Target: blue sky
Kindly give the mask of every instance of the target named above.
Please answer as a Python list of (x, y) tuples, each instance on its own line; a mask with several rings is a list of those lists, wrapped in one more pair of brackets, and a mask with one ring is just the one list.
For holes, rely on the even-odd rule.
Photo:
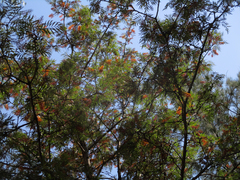
[[(223, 74), (227, 77), (236, 78), (237, 74), (240, 70), (240, 44), (239, 46), (240, 39), (240, 35), (239, 31), (240, 27), (240, 8), (236, 8), (232, 13), (232, 15), (227, 16), (227, 21), (230, 27), (229, 28), (229, 33), (227, 33), (222, 27), (221, 31), (223, 32), (223, 39), (229, 44), (222, 45), (218, 56), (214, 56), (213, 58), (210, 56), (206, 56), (207, 60), (209, 60), (214, 63), (213, 70), (214, 71)], [(26, 3), (25, 9), (32, 9), (34, 15), (39, 18), (39, 17), (43, 16), (45, 21), (46, 20), (50, 19), (48, 17), (50, 13), (51, 15), (50, 5), (44, 0), (24, 0)], [(89, 2), (86, 0), (82, 0), (82, 4), (86, 4)], [(133, 48), (135, 43), (139, 46), (138, 40), (134, 40)], [(134, 38), (138, 38), (137, 34)], [(162, 1), (166, 3), (166, 0)], [(137, 45), (135, 48), (138, 49)]]

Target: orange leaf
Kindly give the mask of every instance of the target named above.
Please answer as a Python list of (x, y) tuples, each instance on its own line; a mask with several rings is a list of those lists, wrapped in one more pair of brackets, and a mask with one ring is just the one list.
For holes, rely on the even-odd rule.
[(17, 97), (18, 95), (18, 93), (14, 93), (12, 97)]
[(86, 36), (82, 35), (80, 40), (84, 40), (86, 38), (84, 37)]
[(164, 119), (160, 122), (164, 123), (167, 122), (167, 119)]
[(25, 169), (21, 166), (18, 167), (19, 171), (23, 171)]
[(110, 65), (111, 65), (111, 61), (113, 60), (110, 59), (105, 62)]
[(74, 24), (70, 25), (68, 28), (69, 30), (73, 29), (74, 25)]
[(198, 129), (199, 125), (195, 125), (197, 126), (190, 126), (194, 129)]
[(142, 146), (145, 146), (149, 144), (149, 142), (148, 142), (144, 140), (143, 140), (142, 144), (144, 145)]
[(48, 76), (50, 70), (49, 69), (45, 69), (41, 71), (44, 72), (45, 72), (43, 76), (44, 77)]
[(16, 116), (20, 115), (21, 111), (22, 110), (18, 109), (15, 111), (15, 115), (18, 115)]
[(215, 49), (213, 49), (213, 53), (216, 55), (219, 55)]
[(203, 133), (203, 131), (202, 130), (198, 130), (199, 133)]
[(50, 14), (49, 17), (52, 18), (55, 16), (52, 14)]
[(143, 98), (144, 99), (148, 97), (147, 95), (143, 95), (142, 99)]
[(69, 3), (67, 3), (65, 7), (68, 8), (69, 7)]
[(167, 118), (162, 120), (161, 122), (164, 123), (168, 121), (172, 116), (171, 116), (167, 117)]
[(61, 7), (64, 7), (65, 6), (65, 2), (62, 2), (61, 5)]
[(40, 116), (38, 114), (37, 119), (39, 122), (42, 122), (42, 120)]
[(74, 14), (70, 14), (67, 16), (72, 17), (74, 16)]
[(187, 92), (184, 92), (184, 95), (187, 97), (191, 97), (191, 94)]
[(94, 71), (94, 69), (90, 67), (88, 67), (88, 70), (92, 72)]
[(45, 106), (44, 108), (45, 104), (44, 102), (39, 102), (39, 105), (40, 109), (44, 111), (45, 110)]
[(83, 98), (83, 100), (86, 104), (88, 106), (91, 104), (92, 100), (87, 98)]
[(106, 139), (102, 141), (102, 144), (104, 144), (110, 141), (109, 139)]
[(77, 29), (79, 32), (81, 29), (81, 25), (79, 25)]
[(46, 108), (45, 107), (44, 112), (47, 112), (48, 111), (50, 107)]
[(165, 60), (169, 59), (169, 56), (167, 54), (164, 59)]
[(24, 120), (28, 121), (29, 117), (30, 119), (30, 114), (27, 114), (24, 118)]
[(182, 107), (179, 106), (176, 112), (179, 116), (182, 112)]
[(96, 158), (93, 158), (89, 160), (91, 161), (89, 162), (93, 162), (97, 160)]
[(137, 163), (133, 163), (130, 167), (131, 168), (133, 168), (136, 164)]
[(104, 71), (103, 70), (104, 66), (102, 65), (99, 69), (99, 71), (100, 73)]
[(208, 144), (208, 141), (204, 139), (200, 140), (202, 141), (204, 147), (205, 146)]
[(212, 152), (214, 148), (215, 147), (208, 147), (208, 153)]
[(169, 164), (168, 163), (167, 168), (170, 168), (174, 166), (174, 163), (170, 163), (172, 164)]
[(230, 131), (226, 130), (222, 130), (223, 132), (223, 134), (226, 134)]
[(6, 110), (9, 110), (8, 104), (5, 104), (4, 106)]

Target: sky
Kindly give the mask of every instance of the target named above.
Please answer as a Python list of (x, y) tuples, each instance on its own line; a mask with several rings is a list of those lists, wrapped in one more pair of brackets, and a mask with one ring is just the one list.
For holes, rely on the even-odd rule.
[[(229, 33), (226, 32), (224, 28), (220, 28), (223, 33), (223, 39), (228, 43), (223, 45), (222, 45), (218, 56), (210, 57), (212, 56), (207, 56), (206, 59), (214, 63), (213, 70), (215, 72), (217, 72), (226, 76), (224, 77), (236, 79), (237, 75), (240, 70), (240, 43), (239, 45), (240, 39), (240, 35), (239, 31), (240, 27), (240, 8), (238, 8), (233, 11), (231, 15), (228, 15), (227, 20), (229, 26)], [(32, 9), (33, 11), (32, 13), (38, 17), (38, 18), (42, 16), (44, 17), (44, 21), (45, 20), (51, 19), (47, 16), (52, 13), (50, 9), (50, 5), (44, 0), (24, 0), (26, 3), (25, 8), (28, 9)], [(133, 48), (135, 43), (136, 45), (135, 49), (137, 49), (139, 45), (138, 40), (139, 36), (137, 35), (134, 37), (137, 38), (132, 46)], [(85, 5), (89, 2), (86, 0), (82, 0), (81, 3)], [(168, 1), (165, 0), (161, 1), (163, 2), (163, 3)], [(161, 13), (164, 14), (164, 11)]]

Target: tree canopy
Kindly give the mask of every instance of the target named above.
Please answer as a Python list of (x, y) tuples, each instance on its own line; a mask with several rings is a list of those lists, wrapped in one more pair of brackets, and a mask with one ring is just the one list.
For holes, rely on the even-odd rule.
[[(160, 20), (159, 14), (165, 12), (160, 9), (161, 0), (89, 0), (89, 6), (82, 6), (78, 0), (47, 0), (51, 6), (52, 13), (49, 17), (59, 17), (59, 21), (36, 19), (30, 10), (24, 10), (17, 1), (7, 0), (0, 4), (0, 92), (0, 173), (2, 179), (85, 179), (89, 180), (100, 179), (137, 180), (174, 179), (240, 179), (240, 119), (239, 115), (240, 73), (237, 79), (228, 79), (224, 85), (224, 76), (211, 70), (212, 65), (207, 59), (218, 55), (220, 46), (225, 44), (220, 31), (220, 26), (227, 28), (226, 16), (240, 5), (238, 0), (206, 0), (202, 1), (190, 0), (168, 0), (164, 9), (170, 9), (173, 13)], [(135, 50), (130, 44), (135, 37), (140, 39)], [(61, 59), (54, 59), (52, 53), (61, 53)], [(140, 30), (140, 36), (135, 36), (136, 28)], [(136, 51), (139, 46), (143, 51)]]

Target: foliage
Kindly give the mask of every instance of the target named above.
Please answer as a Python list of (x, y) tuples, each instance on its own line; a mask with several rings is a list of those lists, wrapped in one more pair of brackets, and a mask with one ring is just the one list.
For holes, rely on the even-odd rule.
[[(211, 72), (211, 66), (206, 57), (218, 55), (219, 46), (225, 43), (222, 39), (219, 29), (220, 25), (227, 25), (224, 17), (240, 4), (236, 1), (187, 1), (170, 0), (165, 6), (174, 12), (163, 20), (159, 20), (160, 0), (126, 1), (122, 0), (108, 1), (90, 0), (91, 8), (80, 5), (78, 1), (48, 0), (53, 12), (49, 17), (59, 16), (59, 22), (37, 19), (28, 11), (23, 11), (21, 7), (10, 1), (0, 5), (1, 17), (0, 38), (0, 100), (1, 106), (0, 123), (1, 148), (0, 171), (3, 179), (129, 179), (238, 179), (240, 166), (239, 157), (239, 79), (235, 80), (229, 79), (223, 88), (223, 75)], [(138, 26), (141, 37), (140, 42), (147, 52), (141, 53), (129, 47)], [(52, 51), (59, 51), (67, 50), (58, 65), (51, 57)], [(120, 40), (116, 37), (120, 29), (125, 30)], [(116, 169), (118, 175), (111, 173), (111, 169)], [(155, 14), (149, 14), (152, 9)], [(6, 114), (6, 109), (11, 115)]]

